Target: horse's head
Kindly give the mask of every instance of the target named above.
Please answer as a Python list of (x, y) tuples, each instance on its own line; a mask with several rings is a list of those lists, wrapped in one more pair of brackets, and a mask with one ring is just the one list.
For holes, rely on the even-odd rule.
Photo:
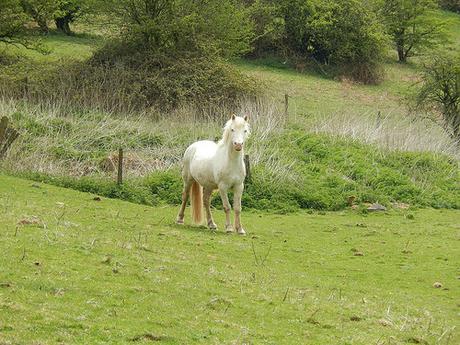
[(243, 147), (244, 143), (246, 139), (249, 135), (250, 131), (248, 120), (248, 116), (242, 117), (233, 115), (229, 123), (230, 127), (230, 136), (233, 147), (236, 151), (241, 151)]

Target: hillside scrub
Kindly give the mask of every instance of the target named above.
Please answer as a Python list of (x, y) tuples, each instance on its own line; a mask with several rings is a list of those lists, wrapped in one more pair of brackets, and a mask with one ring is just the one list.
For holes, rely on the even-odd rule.
[(111, 48), (107, 47), (90, 60), (81, 62), (65, 61), (52, 65), (43, 63), (31, 65), (23, 60), (3, 67), (0, 76), (0, 93), (3, 97), (25, 99), (36, 104), (48, 104), (59, 103), (69, 110), (74, 109), (85, 110), (90, 109), (108, 112), (125, 113), (153, 108), (162, 111), (168, 111), (186, 104), (204, 108), (220, 105), (229, 105), (236, 104), (240, 98), (255, 97), (260, 94), (260, 86), (257, 81), (245, 76), (234, 67), (220, 58), (210, 59), (204, 56), (196, 56), (173, 58), (151, 54), (132, 54), (127, 50), (122, 54), (111, 56), (110, 61), (105, 60), (104, 54)]
[[(295, 149), (299, 156), (291, 167), (295, 170), (295, 180), (273, 175), (268, 163), (261, 163), (252, 169), (252, 180), (246, 184), (246, 189), (243, 195), (243, 206), (253, 209), (278, 211), (284, 213), (304, 209), (329, 210), (335, 211), (347, 208), (351, 197), (357, 205), (376, 202), (389, 206), (393, 203), (406, 203), (413, 207), (460, 208), (460, 193), (458, 163), (447, 158), (426, 153), (396, 153), (386, 154), (378, 150), (370, 154), (374, 148), (317, 135), (308, 135), (299, 141)], [(113, 179), (106, 176), (91, 175), (78, 178), (67, 176), (55, 176), (44, 173), (26, 172), (17, 172), (18, 175), (37, 181), (105, 196), (148, 205), (158, 205), (163, 203), (178, 205), (181, 200), (182, 183), (179, 170), (175, 168), (168, 171), (159, 171), (144, 177), (128, 179), (122, 186), (118, 186)], [(222, 208), (220, 199), (216, 193), (212, 203), (215, 208)]]
[[(24, 26), (27, 20), (26, 15), (22, 12), (21, 7), (19, 2), (15, 0), (2, 0), (0, 3), (0, 43), (11, 44), (20, 44), (25, 45), (28, 41), (24, 39), (24, 34), (25, 30)], [(0, 53), (0, 58), (4, 54)], [(2, 63), (0, 60), (0, 67)]]
[[(460, 194), (458, 161), (448, 156), (434, 153), (391, 151), (353, 140), (317, 133), (306, 133), (302, 127), (281, 123), (276, 108), (248, 103), (240, 106), (239, 113), (250, 114), (254, 132), (248, 143), (247, 152), (251, 155), (252, 179), (247, 185), (243, 198), (243, 206), (256, 209), (272, 209), (281, 212), (289, 212), (304, 208), (327, 210), (338, 210), (348, 207), (349, 197), (354, 197), (357, 203), (378, 202), (389, 205), (393, 202), (401, 202), (416, 206), (460, 208)], [(2, 165), (4, 171), (42, 181), (116, 198), (152, 205), (163, 203), (175, 204), (179, 202), (182, 188), (180, 174), (181, 158), (186, 147), (195, 140), (219, 138), (221, 134), (220, 121), (216, 122), (212, 114), (194, 113), (186, 108), (154, 121), (144, 118), (127, 117), (119, 118), (102, 113), (77, 113), (64, 115), (58, 111), (54, 114), (45, 109), (42, 116), (39, 111), (31, 115), (31, 108), (18, 108), (10, 115), (16, 127), (21, 129), (21, 135)], [(115, 167), (106, 164), (119, 147), (125, 148), (125, 168), (126, 182), (120, 187), (114, 183)], [(216, 196), (212, 205), (221, 208), (220, 200)], [(221, 109), (217, 113), (226, 114)]]
[(166, 111), (190, 103), (197, 107), (207, 108), (211, 105), (234, 104), (240, 98), (257, 96), (259, 90), (256, 82), (240, 73), (228, 63), (227, 59), (250, 50), (251, 24), (246, 18), (246, 11), (232, 1), (202, 3), (183, 1), (159, 1), (143, 0), (114, 2), (113, 7), (103, 6), (105, 10), (114, 13), (118, 31), (112, 38), (105, 41), (102, 47), (98, 48), (93, 57), (86, 61), (61, 60), (54, 64), (38, 63), (23, 57), (19, 63), (2, 67), (0, 75), (1, 93), (6, 97), (24, 98), (36, 102), (57, 102), (81, 109), (89, 108), (120, 112), (150, 108), (155, 108)]

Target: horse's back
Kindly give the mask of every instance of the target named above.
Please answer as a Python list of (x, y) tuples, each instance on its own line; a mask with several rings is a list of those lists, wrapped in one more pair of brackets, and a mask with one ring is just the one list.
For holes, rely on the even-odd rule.
[(214, 184), (213, 171), (213, 162), (218, 144), (212, 141), (204, 140), (193, 143), (189, 146), (185, 152), (184, 157), (184, 173), (189, 174), (199, 183), (204, 186), (206, 185), (210, 186)]
[(186, 150), (184, 156), (184, 161), (188, 160), (189, 162), (194, 161), (201, 161), (211, 159), (214, 157), (216, 151), (217, 145), (214, 141), (204, 140), (202, 141), (198, 141), (190, 145)]

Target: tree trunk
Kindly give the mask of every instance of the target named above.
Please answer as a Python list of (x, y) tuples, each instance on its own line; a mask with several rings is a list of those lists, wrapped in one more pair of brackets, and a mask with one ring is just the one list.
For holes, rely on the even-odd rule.
[(67, 35), (71, 35), (72, 33), (70, 27), (70, 20), (66, 17), (60, 17), (62, 18), (57, 18), (56, 17), (55, 22), (57, 29), (61, 31)]
[(406, 53), (405, 55), (404, 48), (401, 46), (397, 46), (398, 58), (399, 62), (406, 62), (407, 58)]
[(49, 30), (46, 19), (39, 17), (38, 18), (37, 16), (36, 21), (40, 29), (44, 34), (48, 34), (49, 32)]
[(398, 57), (399, 62), (406, 62), (405, 46), (404, 31), (405, 30), (399, 30), (394, 36)]

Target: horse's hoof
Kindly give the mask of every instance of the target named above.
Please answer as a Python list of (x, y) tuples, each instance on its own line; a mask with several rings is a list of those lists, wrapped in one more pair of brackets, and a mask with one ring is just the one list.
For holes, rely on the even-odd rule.
[(226, 226), (226, 233), (230, 234), (234, 232), (234, 230), (232, 226), (230, 225), (231, 226)]
[(184, 220), (182, 219), (177, 219), (176, 222), (176, 224), (180, 225), (184, 225)]
[(237, 231), (238, 234), (243, 236), (247, 234), (246, 233), (244, 229), (242, 228)]
[(211, 230), (217, 230), (217, 225), (214, 223), (210, 223), (209, 225), (208, 223), (208, 228)]

